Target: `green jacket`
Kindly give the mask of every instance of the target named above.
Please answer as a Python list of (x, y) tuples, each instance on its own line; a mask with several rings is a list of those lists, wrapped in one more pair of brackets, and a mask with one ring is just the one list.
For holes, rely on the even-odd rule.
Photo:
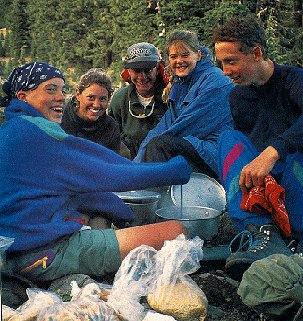
[(145, 114), (147, 115), (151, 112), (153, 103), (154, 105), (154, 109), (152, 114), (145, 118), (136, 118), (129, 113), (129, 107), (134, 115), (138, 115), (144, 112), (144, 107), (139, 101), (136, 92), (135, 84), (131, 83), (131, 84), (118, 90), (113, 96), (109, 108), (109, 113), (118, 123), (120, 127), (120, 131), (122, 140), (130, 150), (131, 158), (135, 157), (142, 141), (146, 136), (149, 131), (155, 127), (167, 109), (167, 104), (162, 101), (162, 94), (164, 87), (162, 83), (156, 91), (153, 101), (146, 107)]

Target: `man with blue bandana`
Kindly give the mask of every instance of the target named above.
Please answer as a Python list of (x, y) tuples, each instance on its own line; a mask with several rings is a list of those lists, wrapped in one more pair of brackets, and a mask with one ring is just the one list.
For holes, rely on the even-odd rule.
[(137, 164), (100, 145), (81, 138), (66, 134), (60, 126), (61, 120), (65, 105), (65, 80), (63, 74), (56, 68), (46, 63), (33, 62), (14, 69), (3, 86), (6, 97), (5, 121), (0, 128), (0, 235), (15, 239), (8, 251), (6, 269), (10, 272), (20, 274), (34, 281), (49, 281), (68, 274), (81, 273), (93, 276), (100, 276), (117, 271), (123, 258), (135, 247), (144, 244), (160, 249), (166, 239), (173, 239), (182, 233), (187, 233), (184, 226), (177, 222), (167, 222), (123, 229), (93, 229), (87, 224), (86, 217), (102, 216), (117, 225), (134, 220), (134, 214), (126, 204), (112, 192), (126, 191), (173, 184), (185, 184), (189, 179), (191, 168), (181, 156), (166, 163), (148, 164)]

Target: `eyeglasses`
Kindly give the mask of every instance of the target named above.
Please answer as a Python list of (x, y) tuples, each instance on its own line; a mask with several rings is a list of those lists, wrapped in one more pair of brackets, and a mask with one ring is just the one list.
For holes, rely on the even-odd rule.
[(155, 103), (154, 101), (153, 104), (152, 104), (150, 112), (147, 114), (145, 114), (146, 110), (145, 108), (143, 113), (139, 113), (138, 115), (134, 114), (131, 108), (131, 104), (129, 100), (129, 111), (130, 115), (136, 118), (143, 119), (148, 117), (152, 115), (154, 111), (154, 107)]

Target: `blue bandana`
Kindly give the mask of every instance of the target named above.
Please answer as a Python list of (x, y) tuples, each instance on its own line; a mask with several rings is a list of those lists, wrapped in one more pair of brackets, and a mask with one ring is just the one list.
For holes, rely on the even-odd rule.
[(28, 90), (32, 90), (38, 87), (38, 85), (50, 79), (55, 78), (61, 78), (65, 81), (64, 77), (60, 70), (53, 66), (43, 62), (34, 62), (32, 63), (28, 63), (14, 69), (9, 76), (7, 80), (2, 87), (3, 91), (7, 94), (6, 101), (8, 102), (16, 97), (17, 92), (21, 90), (27, 91)]

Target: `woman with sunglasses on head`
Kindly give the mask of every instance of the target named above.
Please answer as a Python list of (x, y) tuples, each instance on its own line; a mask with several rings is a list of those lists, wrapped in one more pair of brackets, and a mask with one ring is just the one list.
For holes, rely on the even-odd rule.
[(110, 79), (101, 69), (93, 68), (81, 76), (77, 86), (75, 95), (71, 97), (63, 114), (61, 126), (67, 133), (90, 140), (106, 147), (118, 153), (120, 152), (121, 141), (118, 123), (110, 116), (106, 112), (111, 95), (113, 92), (112, 84)]
[(215, 67), (211, 60), (211, 55), (208, 49), (200, 45), (196, 34), (186, 30), (176, 30), (169, 35), (166, 48), (169, 62), (169, 66), (173, 75), (172, 85), (169, 95), (169, 108), (156, 127), (150, 131), (141, 145), (135, 160), (139, 162), (148, 162), (167, 161), (177, 155), (181, 155), (189, 161), (194, 171), (204, 173), (213, 177), (217, 177), (217, 138), (224, 129), (232, 129), (233, 125), (228, 98), (233, 85), (229, 78), (225, 76), (219, 68)]
[(143, 42), (137, 43), (128, 48), (126, 57), (124, 63), (124, 70), (121, 75), (124, 81), (129, 82), (128, 86), (119, 89), (113, 96), (109, 107), (110, 113), (119, 123), (122, 140), (129, 150), (131, 159), (135, 157), (142, 141), (150, 130), (155, 127), (167, 109), (167, 104), (163, 102), (162, 97), (163, 90), (166, 85), (164, 79), (164, 68), (160, 60), (158, 49), (150, 43)]

